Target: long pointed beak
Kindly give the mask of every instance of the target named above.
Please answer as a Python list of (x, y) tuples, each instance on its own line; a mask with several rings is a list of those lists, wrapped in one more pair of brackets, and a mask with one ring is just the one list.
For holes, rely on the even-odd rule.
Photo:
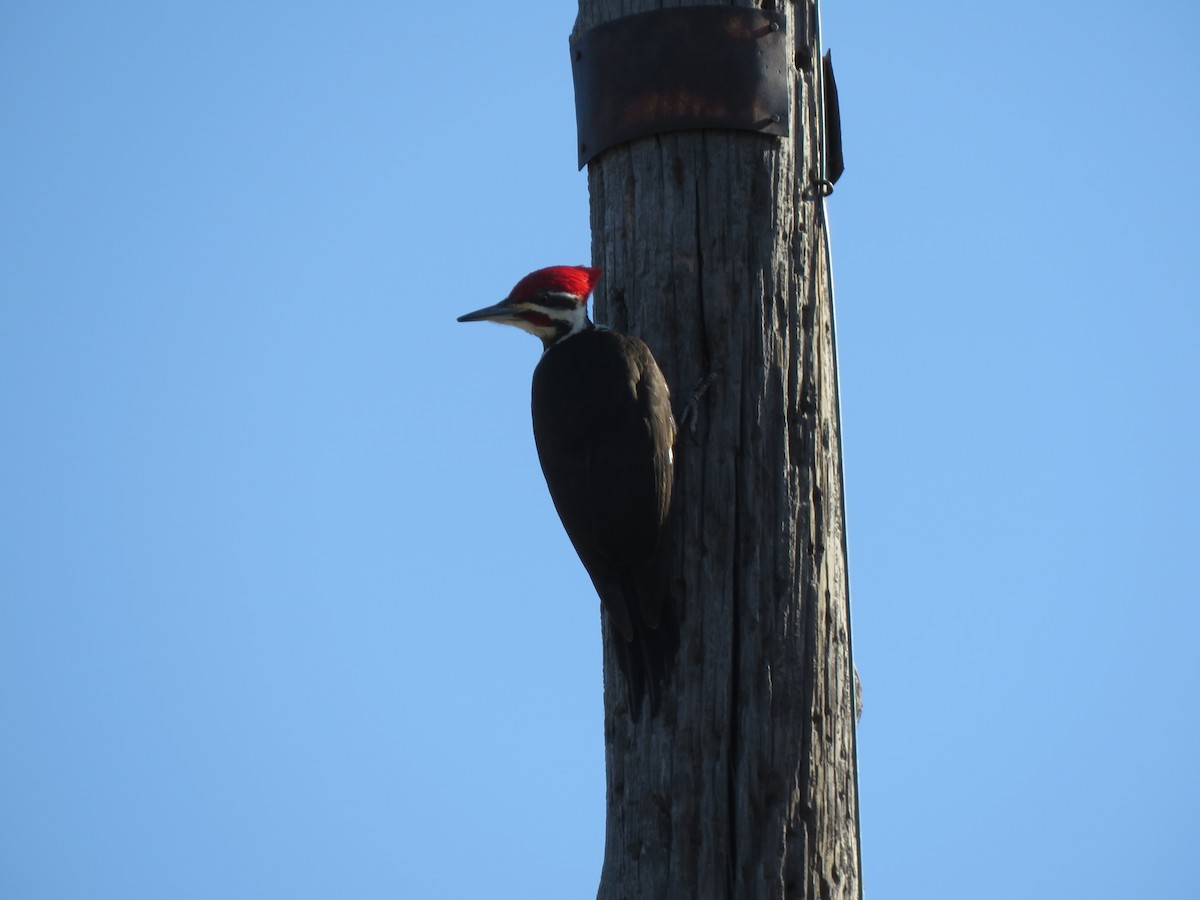
[(514, 318), (514, 310), (506, 300), (491, 306), (479, 309), (457, 317), (457, 322), (468, 322), (489, 320), (503, 322)]

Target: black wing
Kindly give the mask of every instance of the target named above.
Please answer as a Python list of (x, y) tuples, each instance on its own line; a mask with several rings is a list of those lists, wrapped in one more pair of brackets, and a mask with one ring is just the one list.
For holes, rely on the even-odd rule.
[(674, 427), (667, 384), (648, 347), (638, 339), (597, 328), (575, 335), (548, 349), (535, 371), (533, 385), (534, 432), (542, 467), (557, 511), (617, 630), (628, 640), (633, 640), (635, 615), (651, 628), (657, 625), (663, 604), (662, 590), (633, 590), (640, 570), (652, 563), (670, 504), (673, 475), (672, 448)]

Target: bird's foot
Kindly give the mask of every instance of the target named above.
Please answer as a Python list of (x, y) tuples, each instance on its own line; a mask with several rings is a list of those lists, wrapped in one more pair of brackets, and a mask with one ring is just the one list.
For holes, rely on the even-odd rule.
[(687, 425), (691, 435), (695, 437), (698, 421), (698, 410), (699, 402), (719, 373), (715, 370), (710, 372), (699, 380), (689, 396), (679, 417), (679, 422), (681, 429)]

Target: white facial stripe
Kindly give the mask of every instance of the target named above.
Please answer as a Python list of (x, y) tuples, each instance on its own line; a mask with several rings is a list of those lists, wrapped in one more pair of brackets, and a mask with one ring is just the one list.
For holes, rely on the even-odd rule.
[(553, 317), (560, 321), (567, 321), (570, 327), (564, 336), (570, 336), (584, 329), (587, 323), (586, 305), (577, 305), (572, 310), (566, 311), (556, 311), (564, 314)]

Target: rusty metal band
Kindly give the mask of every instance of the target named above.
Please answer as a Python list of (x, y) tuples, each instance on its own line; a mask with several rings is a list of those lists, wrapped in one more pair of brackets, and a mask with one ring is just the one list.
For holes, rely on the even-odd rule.
[(580, 169), (604, 150), (631, 140), (665, 132), (706, 128), (746, 130), (769, 135), (789, 134), (788, 72), (783, 15), (777, 12), (727, 6), (677, 7), (619, 18), (588, 30), (571, 43), (578, 135), (578, 161)]

